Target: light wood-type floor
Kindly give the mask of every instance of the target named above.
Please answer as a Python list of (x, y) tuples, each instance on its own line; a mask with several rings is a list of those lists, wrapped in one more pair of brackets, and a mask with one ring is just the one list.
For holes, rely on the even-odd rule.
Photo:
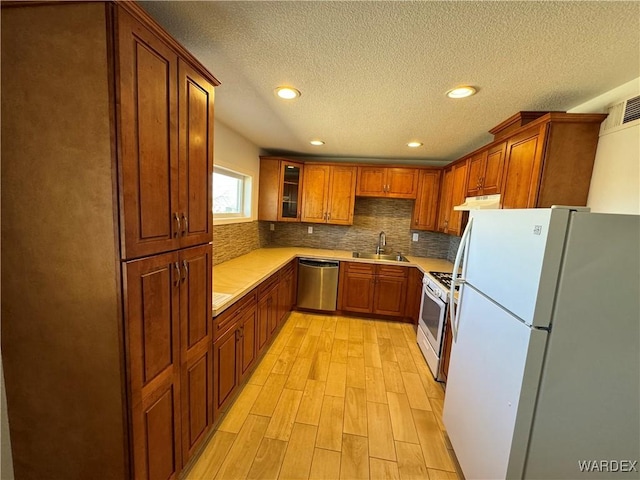
[(415, 341), (416, 336), (412, 325), (375, 320), (334, 317), (293, 312), (204, 449), (202, 455), (186, 475), (191, 480), (214, 479), (408, 479), (433, 480), (462, 478), (442, 425), (443, 389), (433, 378)]

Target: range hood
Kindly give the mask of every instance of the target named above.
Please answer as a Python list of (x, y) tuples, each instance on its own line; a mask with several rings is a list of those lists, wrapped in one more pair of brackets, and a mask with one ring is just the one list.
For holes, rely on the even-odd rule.
[(454, 210), (463, 211), (473, 210), (480, 209), (500, 209), (500, 194), (493, 194), (495, 195), (490, 195), (471, 197), (466, 197), (464, 204), (458, 205), (453, 207)]

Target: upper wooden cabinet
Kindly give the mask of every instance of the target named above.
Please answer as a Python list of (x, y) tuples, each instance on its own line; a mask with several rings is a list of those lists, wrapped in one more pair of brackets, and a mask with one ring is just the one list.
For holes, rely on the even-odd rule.
[(546, 208), (555, 204), (585, 206), (589, 190), (600, 126), (606, 115), (598, 114), (569, 114), (552, 112), (540, 117), (507, 139), (502, 184), (501, 208)]
[(502, 180), (506, 143), (504, 142), (484, 149), (468, 158), (468, 175), (466, 196), (470, 197), (484, 195), (490, 195), (500, 193), (500, 188)]
[(122, 214), (124, 235), (122, 249), (124, 258), (130, 259), (211, 241), (211, 183), (213, 164), (213, 124), (214, 90), (212, 84), (178, 57), (175, 51), (127, 12), (119, 11), (118, 20), (119, 118), (121, 136)]
[(300, 222), (303, 175), (303, 164), (276, 157), (260, 157), (259, 201), (258, 206), (258, 219), (268, 221)]
[(382, 197), (389, 198), (402, 198), (415, 199), (417, 194), (418, 186), (418, 169), (413, 168), (364, 166), (358, 168), (358, 176), (357, 181), (356, 196)]
[(418, 194), (414, 206), (412, 218), (411, 228), (418, 230), (429, 230), (433, 231), (437, 230), (437, 211), (439, 188), (441, 176), (441, 170), (437, 169), (422, 169), (419, 171)]
[(351, 166), (305, 164), (305, 177), (303, 185), (302, 214), (301, 218), (302, 222), (325, 223), (343, 225), (351, 225), (353, 221), (356, 181), (356, 168)]
[(463, 228), (463, 212), (453, 210), (453, 207), (463, 203), (465, 199), (468, 161), (462, 161), (453, 164), (445, 169), (443, 174), (438, 213), (438, 226), (437, 230), (446, 233), (456, 235), (461, 235)]

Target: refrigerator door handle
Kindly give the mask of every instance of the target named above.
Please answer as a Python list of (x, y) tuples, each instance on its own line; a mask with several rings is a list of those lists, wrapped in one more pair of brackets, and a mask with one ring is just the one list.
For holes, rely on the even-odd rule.
[[(449, 316), (451, 323), (451, 327), (453, 335), (453, 342), (457, 341), (459, 314), (454, 308), (455, 302), (455, 290), (456, 284), (462, 285), (465, 280), (457, 277), (457, 275), (464, 252), (465, 256), (468, 250), (469, 239), (473, 220), (473, 217), (470, 217), (463, 234), (460, 243), (453, 266), (452, 277), (449, 299)], [(460, 297), (462, 294), (462, 289), (460, 292)]]

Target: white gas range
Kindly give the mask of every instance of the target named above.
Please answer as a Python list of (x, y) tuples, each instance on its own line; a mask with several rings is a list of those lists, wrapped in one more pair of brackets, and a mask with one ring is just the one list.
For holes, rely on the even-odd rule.
[(444, 380), (440, 372), (440, 359), (444, 329), (448, 316), (448, 304), (452, 274), (448, 272), (430, 272), (423, 277), (423, 291), (417, 333), (417, 342), (435, 379), (439, 381)]

